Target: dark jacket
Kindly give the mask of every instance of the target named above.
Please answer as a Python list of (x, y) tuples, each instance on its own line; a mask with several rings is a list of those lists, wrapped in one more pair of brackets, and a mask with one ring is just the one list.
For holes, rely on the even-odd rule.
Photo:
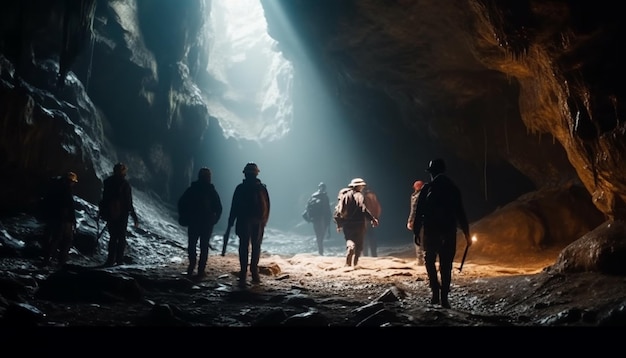
[(114, 175), (105, 179), (103, 183), (103, 194), (102, 199), (99, 205), (101, 217), (106, 221), (115, 220), (128, 220), (129, 213), (135, 222), (139, 219), (138, 218), (133, 205), (132, 190), (130, 185), (124, 176)]
[(459, 189), (451, 179), (444, 175), (440, 174), (434, 178), (431, 183), (424, 185), (418, 198), (415, 219), (413, 227), (413, 233), (418, 234), (423, 224), (425, 236), (430, 232), (438, 232), (443, 233), (456, 231), (457, 227), (461, 229), (466, 236), (469, 235), (469, 225), (463, 205), (462, 197)]
[(65, 222), (69, 222), (75, 225), (76, 223), (75, 204), (71, 186), (68, 182), (67, 178), (60, 176), (51, 178), (45, 191), (42, 201), (42, 218), (48, 221)]
[(189, 219), (189, 227), (196, 227), (213, 226), (218, 222), (222, 214), (223, 209), (220, 197), (215, 188), (214, 184), (200, 180), (196, 180), (186, 189), (181, 198)]
[[(330, 201), (327, 192), (318, 190), (312, 194), (307, 203), (307, 208), (309, 216), (313, 222), (314, 221), (320, 220), (326, 225), (330, 224), (332, 213), (330, 207)], [(320, 201), (314, 207), (308, 205), (314, 201)]]
[(270, 198), (266, 186), (257, 178), (252, 179), (244, 179), (235, 189), (232, 200), (228, 223), (229, 229), (237, 220), (236, 232), (240, 232), (237, 228), (250, 222), (259, 223), (265, 226), (268, 222), (270, 210)]

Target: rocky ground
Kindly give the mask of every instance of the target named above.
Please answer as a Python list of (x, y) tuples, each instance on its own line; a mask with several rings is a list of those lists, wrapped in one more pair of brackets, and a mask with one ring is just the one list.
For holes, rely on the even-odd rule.
[(565, 274), (556, 272), (539, 262), (524, 268), (507, 267), (467, 261), (460, 273), (455, 267), (451, 295), (451, 310), (430, 304), (425, 269), (416, 264), (410, 252), (398, 252), (381, 258), (364, 257), (356, 268), (343, 267), (343, 257), (325, 257), (312, 254), (304, 254), (287, 257), (265, 255), (262, 259), (262, 284), (252, 285), (249, 281), (245, 288), (237, 286), (238, 259), (236, 253), (229, 253), (224, 257), (211, 254), (206, 278), (186, 277), (184, 262), (159, 265), (125, 265), (108, 268), (99, 267), (88, 259), (75, 259), (73, 263), (61, 268), (40, 267), (37, 259), (2, 258), (2, 297), (1, 305), (4, 325), (23, 325), (71, 327), (80, 326), (169, 326), (202, 327), (299, 326), (373, 326), (377, 327), (446, 326), (612, 326), (626, 323), (626, 278), (587, 272)]

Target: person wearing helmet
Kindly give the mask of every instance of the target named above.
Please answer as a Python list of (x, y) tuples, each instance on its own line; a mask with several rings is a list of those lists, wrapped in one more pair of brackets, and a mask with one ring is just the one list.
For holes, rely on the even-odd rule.
[(219, 221), (222, 213), (222, 205), (220, 197), (212, 182), (212, 172), (208, 167), (202, 167), (198, 173), (198, 179), (192, 183), (184, 192), (178, 201), (179, 219), (185, 218), (184, 226), (188, 226), (187, 234), (188, 238), (188, 256), (189, 264), (187, 270), (187, 275), (192, 276), (197, 261), (196, 246), (200, 241), (200, 252), (197, 270), (198, 279), (206, 276), (205, 270), (208, 258), (211, 237), (212, 237), (214, 225)]
[[(416, 210), (417, 200), (424, 185), (424, 181), (418, 180), (413, 183), (413, 191), (410, 197), (410, 210), (406, 226), (408, 230), (412, 232), (414, 223)], [(414, 239), (416, 250), (417, 265), (422, 266), (424, 263), (424, 259), (423, 257), (424, 253), (422, 248), (420, 238), (422, 237), (419, 235), (414, 235)]]
[[(245, 286), (249, 266), (253, 284), (261, 283), (258, 268), (261, 252), (261, 246), (270, 211), (270, 199), (266, 185), (257, 178), (260, 171), (256, 163), (248, 162), (243, 169), (244, 178), (242, 182), (236, 186), (232, 199), (227, 228), (224, 238), (224, 247), (221, 254), (224, 255), (231, 228), (236, 223), (235, 232), (239, 239), (239, 259), (240, 265), (239, 286)], [(251, 253), (248, 251), (251, 246)]]
[(122, 163), (116, 163), (113, 169), (113, 175), (107, 178), (103, 182), (103, 187), (102, 198), (99, 204), (99, 216), (106, 221), (109, 234), (108, 252), (107, 259), (104, 266), (122, 265), (127, 244), (126, 237), (129, 215), (133, 218), (135, 228), (139, 226), (138, 221), (138, 217), (134, 208), (132, 194), (132, 189), (126, 177), (128, 169), (126, 165)]
[[(369, 221), (372, 227), (377, 227), (379, 223), (378, 218), (375, 217), (366, 206), (364, 197), (362, 190), (366, 186), (366, 182), (361, 178), (354, 178), (348, 185), (348, 190), (341, 189), (342, 194), (338, 196), (338, 204), (336, 208), (335, 221), (337, 224), (337, 232), (343, 231), (344, 237), (346, 241), (346, 267), (352, 266), (356, 267), (359, 259), (362, 253), (364, 240), (367, 228), (367, 222)], [(337, 216), (341, 216), (341, 220), (337, 220)]]
[(75, 173), (70, 171), (63, 176), (58, 176), (51, 179), (43, 199), (45, 213), (44, 218), (46, 223), (44, 235), (44, 250), (43, 261), (44, 265), (49, 265), (52, 259), (56, 259), (58, 265), (61, 266), (66, 263), (69, 255), (69, 251), (73, 242), (73, 237), (76, 226), (75, 201), (73, 195), (73, 188), (78, 181), (78, 177)]
[(305, 214), (307, 221), (312, 223), (316, 239), (319, 255), (324, 255), (324, 248), (323, 241), (326, 236), (330, 237), (330, 226), (331, 216), (330, 203), (326, 188), (326, 184), (321, 181), (318, 185), (318, 190), (313, 193), (308, 200), (306, 205)]
[[(456, 252), (456, 238), (457, 226), (461, 229), (465, 237), (468, 248), (472, 243), (469, 230), (469, 225), (463, 205), (461, 192), (453, 181), (445, 175), (446, 165), (442, 158), (430, 161), (426, 171), (430, 174), (431, 182), (424, 185), (417, 201), (416, 213), (413, 225), (413, 230), (417, 241), (423, 226), (423, 237), (421, 241), (424, 252), (424, 259), (430, 287), (432, 292), (431, 304), (439, 304), (446, 309), (451, 307), (448, 298), (450, 289), (454, 257)], [(439, 282), (436, 263), (437, 257), (439, 258), (439, 273), (442, 278)]]

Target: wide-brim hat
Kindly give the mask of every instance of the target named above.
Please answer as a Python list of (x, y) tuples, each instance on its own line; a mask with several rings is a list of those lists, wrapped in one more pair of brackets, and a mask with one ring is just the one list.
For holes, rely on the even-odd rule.
[(356, 178), (352, 179), (348, 186), (350, 187), (365, 186), (367, 185), (365, 181), (361, 178)]

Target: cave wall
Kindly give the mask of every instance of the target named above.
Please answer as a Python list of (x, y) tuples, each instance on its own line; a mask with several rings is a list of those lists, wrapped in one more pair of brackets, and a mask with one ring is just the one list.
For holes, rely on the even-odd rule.
[[(455, 2), (396, 0), (330, 1), (278, 1), (288, 16), (283, 17), (274, 1), (266, 0), (264, 4), (271, 34), (290, 58), (305, 58), (314, 53), (320, 68), (329, 68), (327, 75), (341, 93), (357, 93), (364, 88), (379, 88), (400, 110), (395, 116), (412, 134), (424, 133), (448, 152), (457, 165), (459, 160), (486, 169), (505, 161), (534, 183), (537, 188), (560, 185), (573, 179), (580, 180), (591, 194), (595, 205), (610, 218), (623, 216), (623, 168), (620, 164), (623, 153), (622, 90), (617, 81), (622, 70), (619, 43), (623, 30), (614, 4), (588, 1), (500, 1), (494, 0)], [(358, 108), (368, 108), (362, 96), (344, 96), (345, 105), (359, 114), (347, 120), (376, 123), (382, 119), (364, 117)], [(290, 31), (296, 32), (308, 45), (307, 51), (298, 45)]]
[[(483, 213), (531, 189), (578, 181), (591, 193), (595, 205), (608, 217), (623, 217), (626, 190), (621, 158), (624, 152), (622, 90), (617, 79), (621, 73), (619, 43), (623, 30), (613, 5), (584, 1), (482, 1), (453, 2), (397, 0), (262, 0), (270, 32), (287, 58), (293, 62), (300, 91), (312, 76), (317, 76), (329, 95), (342, 104), (342, 117), (364, 140), (358, 149), (364, 158), (372, 158), (366, 173), (375, 183), (393, 173), (408, 180), (424, 176), (423, 169), (432, 157), (445, 157), (471, 202), (483, 205), (476, 212)], [(30, 0), (3, 4), (1, 17), (2, 91), (0, 118), (2, 128), (1, 168), (14, 174), (3, 194), (4, 207), (14, 206), (20, 195), (10, 195), (16, 187), (35, 186), (37, 179), (72, 168), (88, 183), (78, 194), (93, 202), (98, 197), (100, 180), (109, 173), (115, 160), (129, 163), (129, 178), (135, 187), (155, 192), (166, 201), (173, 201), (194, 176), (192, 168), (207, 140), (223, 141), (200, 90), (197, 83), (211, 83), (204, 70), (209, 60), (210, 35), (205, 31), (210, 1), (190, 0), (96, 0), (91, 21), (85, 21), (90, 1), (77, 1), (68, 9), (64, 1)], [(72, 51), (63, 51), (65, 16), (74, 16)], [(72, 68), (59, 87), (57, 75), (66, 66)], [(315, 94), (301, 92), (293, 95), (303, 104)], [(304, 106), (295, 105), (296, 116), (308, 122)], [(375, 134), (383, 134), (394, 140), (379, 141)], [(85, 28), (93, 34), (85, 39)]]

